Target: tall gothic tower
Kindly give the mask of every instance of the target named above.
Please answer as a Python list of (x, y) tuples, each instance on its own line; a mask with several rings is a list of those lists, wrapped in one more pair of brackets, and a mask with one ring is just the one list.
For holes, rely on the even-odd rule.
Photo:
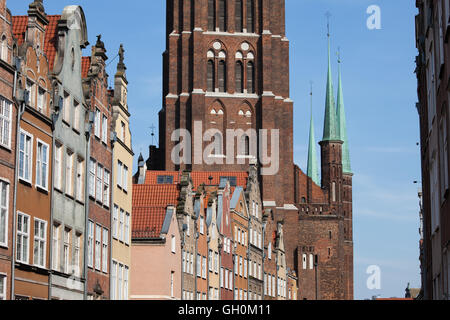
[[(271, 130), (279, 129), (279, 169), (277, 174), (262, 176), (262, 193), (266, 206), (289, 208), (293, 206), (293, 103), (289, 96), (289, 42), (285, 35), (285, 0), (167, 0), (167, 17), (166, 50), (163, 55), (163, 108), (160, 113), (160, 151), (151, 150), (151, 158), (160, 160), (163, 165), (158, 168), (154, 160), (150, 164), (152, 168), (169, 170), (190, 169), (197, 171), (247, 171), (249, 163), (254, 161), (259, 152), (259, 139), (243, 137), (235, 138), (234, 154), (235, 160), (233, 164), (227, 164), (225, 157), (230, 140), (226, 133), (227, 129), (257, 130), (268, 129), (268, 151), (264, 150), (271, 157)], [(178, 142), (172, 139), (173, 132), (180, 128), (189, 130), (194, 147), (191, 153), (182, 151), (182, 156), (191, 160), (192, 165), (173, 163), (172, 154)], [(209, 159), (214, 164), (207, 164), (202, 157), (203, 152), (211, 142), (202, 142), (202, 134), (211, 128), (217, 132), (211, 140), (223, 147), (211, 152)], [(243, 139), (244, 150), (238, 150), (238, 139)], [(199, 141), (204, 150), (195, 149), (195, 141)], [(261, 168), (270, 167), (260, 163)]]

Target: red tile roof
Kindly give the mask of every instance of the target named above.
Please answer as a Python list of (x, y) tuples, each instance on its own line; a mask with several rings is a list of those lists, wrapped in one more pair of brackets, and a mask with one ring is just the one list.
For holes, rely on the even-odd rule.
[(46, 55), (49, 62), (49, 70), (53, 70), (56, 55), (57, 51), (58, 36), (57, 29), (58, 23), (61, 18), (61, 15), (48, 15), (49, 23), (47, 26), (46, 30), (44, 46), (44, 51)]
[(14, 38), (16, 38), (18, 45), (19, 46), (23, 44), (25, 38), (25, 34), (28, 22), (28, 16), (13, 16), (12, 19), (13, 30), (13, 34)]
[(177, 205), (179, 195), (178, 186), (174, 184), (173, 185), (169, 185), (133, 185), (133, 197), (132, 201), (133, 207), (153, 207), (160, 206), (165, 207), (169, 205)]
[[(237, 186), (241, 186), (245, 188), (247, 184), (248, 174), (247, 172), (191, 172), (191, 176), (194, 185), (194, 189), (196, 189), (202, 184), (211, 185), (219, 185), (220, 181), (220, 177), (237, 177)], [(174, 177), (173, 184), (179, 183), (181, 174), (180, 172), (172, 171), (147, 171), (146, 176), (145, 184), (153, 185), (157, 184), (157, 180), (158, 176), (170, 176)], [(210, 175), (213, 178), (211, 182), (209, 180)]]
[(132, 222), (132, 239), (146, 239), (159, 238), (164, 221), (166, 213), (166, 207), (142, 207), (140, 208), (134, 208), (132, 213), (133, 217)]
[[(61, 18), (61, 15), (49, 15), (47, 16), (49, 23), (46, 28), (44, 43), (44, 51), (46, 55), (49, 62), (49, 66), (50, 70), (53, 70), (54, 62), (56, 56), (57, 48), (57, 28), (58, 22)], [(28, 21), (28, 16), (12, 16), (13, 32), (13, 36), (17, 39), (18, 45), (22, 45), (25, 39), (25, 35), (27, 27)]]
[(82, 57), (81, 68), (82, 72), (81, 70), (82, 79), (83, 79), (87, 78), (91, 63), (91, 57), (87, 56), (89, 57)]

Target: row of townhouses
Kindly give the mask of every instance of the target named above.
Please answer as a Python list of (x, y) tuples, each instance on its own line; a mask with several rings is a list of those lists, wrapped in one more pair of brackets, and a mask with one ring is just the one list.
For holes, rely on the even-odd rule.
[(26, 16), (13, 16), (6, 6), (6, 0), (0, 0), (0, 228), (0, 299), (33, 300), (128, 299), (131, 258), (132, 151), (127, 100), (127, 82), (123, 46), (119, 51), (119, 61), (114, 79), (114, 89), (108, 88), (108, 76), (105, 69), (107, 58), (105, 46), (100, 35), (89, 56), (83, 58), (83, 50), (89, 46), (85, 16), (81, 6), (66, 6), (61, 15), (47, 15), (42, 0), (35, 0), (30, 5)]
[(263, 210), (257, 166), (252, 164), (247, 172), (150, 171), (141, 154), (139, 160), (139, 167), (133, 182), (133, 216), (131, 250), (132, 259), (130, 284), (131, 288), (130, 299), (135, 300), (159, 299), (181, 300), (297, 300), (297, 280), (296, 273), (287, 267), (283, 231), (284, 221), (276, 221), (271, 210)]

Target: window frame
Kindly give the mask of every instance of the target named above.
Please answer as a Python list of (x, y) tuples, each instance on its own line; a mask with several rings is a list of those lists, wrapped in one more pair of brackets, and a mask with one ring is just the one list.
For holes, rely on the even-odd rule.
[[(27, 248), (26, 255), (26, 259), (23, 259), (22, 255), (20, 258), (17, 255), (18, 246), (16, 246), (16, 261), (25, 264), (29, 264), (30, 254), (30, 249), (29, 245), (30, 241), (30, 228), (31, 216), (27, 214), (20, 211), (17, 211), (17, 217), (22, 216), (23, 218), (27, 217), (27, 228), (26, 232), (18, 229), (19, 226), (17, 222), (16, 231), (16, 240), (18, 244), (18, 237), (20, 236), (22, 237), (22, 241), (21, 254), (23, 253), (23, 238), (27, 237), (26, 238), (26, 250)], [(24, 223), (22, 220), (22, 227)]]
[(109, 230), (105, 228), (103, 228), (102, 231), (102, 272), (106, 274), (108, 273), (108, 259), (109, 235)]
[[(47, 252), (47, 221), (34, 217), (34, 229), (33, 250), (33, 265), (42, 268), (46, 268), (47, 262), (46, 264)], [(42, 253), (43, 257), (42, 259), (44, 264), (36, 263), (36, 242), (37, 240), (40, 245), (41, 241), (43, 244), (43, 252), (38, 252), (38, 258), (40, 258)], [(44, 234), (42, 238), (39, 234), (37, 237), (36, 227), (36, 223), (38, 223), (40, 232), (43, 223)], [(38, 250), (40, 250), (40, 247), (38, 247)]]
[[(0, 112), (0, 118), (1, 128), (2, 132), (0, 132), (0, 145), (9, 149), (11, 148), (11, 143), (12, 121), (12, 110), (13, 104), (8, 100), (1, 96), (0, 97), (0, 101), (2, 112)], [(7, 142), (8, 143), (4, 143), (5, 137), (5, 123), (8, 123)], [(6, 105), (8, 105), (8, 110), (9, 115), (6, 115)]]
[[(38, 138), (36, 138), (36, 161), (35, 159), (36, 167), (36, 173), (35, 186), (43, 190), (48, 191), (49, 187), (49, 170), (50, 166), (49, 161), (49, 144), (46, 143)], [(44, 164), (45, 164), (46, 169), (45, 180), (45, 185), (40, 181), (42, 178), (42, 172)], [(45, 155), (46, 159), (46, 163), (44, 163), (42, 159), (43, 153), (39, 151), (41, 145), (41, 149), (46, 148), (46, 153)]]
[[(34, 136), (26, 131), (22, 129), (20, 129), (19, 139), (19, 169), (18, 167), (19, 173), (19, 180), (21, 180), (30, 184), (32, 184), (33, 168), (33, 146)], [(29, 140), (28, 161), (25, 161), (27, 154), (26, 152), (27, 138), (31, 139)], [(22, 151), (20, 146), (20, 142), (22, 134), (24, 137), (24, 150)], [(23, 168), (21, 168), (20, 159), (21, 155), (20, 154), (23, 153)], [(28, 165), (28, 171), (29, 177), (26, 177), (25, 174), (26, 168)], [(23, 176), (21, 176), (20, 171), (23, 170)]]
[[(8, 233), (9, 211), (9, 196), (10, 182), (4, 179), (0, 178), (0, 227), (1, 229), (2, 220), (4, 220), (4, 239), (3, 241), (0, 237), (0, 247), (3, 247), (8, 248)], [(2, 203), (2, 193), (4, 187), (5, 189), (5, 203)], [(4, 215), (2, 219), (2, 216), (2, 212), (4, 212)]]

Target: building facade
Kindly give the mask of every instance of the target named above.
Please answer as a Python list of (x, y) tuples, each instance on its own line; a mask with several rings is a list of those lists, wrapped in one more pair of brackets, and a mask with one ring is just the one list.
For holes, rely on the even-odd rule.
[(130, 268), (131, 264), (131, 236), (132, 214), (132, 181), (133, 159), (134, 153), (132, 147), (132, 138), (130, 128), (130, 116), (127, 99), (128, 91), (128, 83), (126, 75), (126, 67), (124, 61), (124, 49), (121, 44), (119, 51), (119, 61), (114, 79), (114, 90), (110, 92), (112, 101), (112, 110), (111, 131), (113, 132), (112, 145), (113, 145), (112, 158), (113, 162), (112, 167), (113, 176), (111, 204), (113, 204), (112, 221), (112, 240), (111, 285), (111, 299), (123, 300), (127, 300), (129, 296), (129, 291), (120, 292), (118, 287), (125, 288), (118, 282), (125, 277), (121, 272)]
[(217, 220), (218, 230), (220, 236), (220, 240), (218, 256), (219, 263), (220, 277), (219, 300), (233, 300), (233, 290), (235, 286), (233, 275), (233, 254), (234, 246), (232, 226), (231, 199), (231, 187), (228, 179), (222, 179), (218, 188), (218, 199), (217, 208), (218, 216)]
[(99, 35), (96, 44), (92, 48), (91, 57), (82, 57), (82, 73), (84, 94), (89, 113), (92, 118), (89, 145), (88, 183), (87, 187), (89, 195), (88, 239), (88, 266), (87, 293), (88, 299), (105, 300), (110, 298), (110, 272), (111, 250), (110, 246), (111, 238), (111, 191), (112, 159), (111, 134), (111, 121), (112, 117), (108, 87), (108, 76), (105, 69), (107, 59), (105, 46)]
[(15, 221), (15, 201), (14, 196), (15, 192), (16, 144), (17, 120), (17, 113), (18, 109), (15, 100), (14, 84), (15, 82), (15, 59), (13, 54), (13, 50), (17, 51), (17, 45), (13, 39), (12, 20), (11, 13), (6, 5), (6, 0), (0, 0), (0, 35), (1, 39), (0, 48), (0, 77), (3, 80), (0, 85), (0, 300), (6, 300), (13, 299), (13, 283), (12, 279), (14, 263), (13, 244), (14, 240), (13, 235), (13, 221)]
[(421, 146), (423, 205), (423, 249), (421, 262), (423, 290), (423, 299), (450, 299), (450, 221), (449, 217), (450, 203), (448, 199), (449, 179), (449, 152), (448, 147), (449, 105), (450, 95), (449, 86), (450, 66), (450, 47), (449, 43), (450, 31), (450, 5), (448, 1), (442, 0), (420, 0), (415, 2), (420, 14), (416, 15), (416, 44), (419, 54), (416, 59), (417, 66), (416, 71), (418, 82), (418, 95), (419, 101), (417, 105), (420, 123)]

